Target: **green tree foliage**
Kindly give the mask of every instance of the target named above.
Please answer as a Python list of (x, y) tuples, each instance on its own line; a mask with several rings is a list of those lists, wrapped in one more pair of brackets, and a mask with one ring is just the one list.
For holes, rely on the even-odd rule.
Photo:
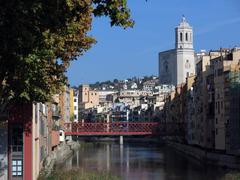
[(91, 27), (93, 16), (106, 16), (110, 17), (110, 24), (126, 28), (132, 26), (133, 22), (130, 18), (130, 12), (126, 5), (126, 0), (51, 0), (47, 1), (41, 0), (23, 0), (19, 1), (15, 0), (0, 0), (0, 80), (1, 85), (0, 92), (0, 114), (6, 111), (10, 104), (17, 102), (30, 102), (39, 101), (43, 102), (48, 101), (53, 93), (56, 93), (59, 88), (66, 83), (65, 73), (71, 61), (82, 55), (86, 51), (95, 43), (95, 39), (87, 34)]

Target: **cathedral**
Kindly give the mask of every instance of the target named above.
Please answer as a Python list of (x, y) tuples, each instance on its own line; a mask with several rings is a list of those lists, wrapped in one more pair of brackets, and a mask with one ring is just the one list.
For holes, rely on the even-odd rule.
[(195, 61), (193, 45), (193, 32), (192, 28), (186, 20), (187, 19), (183, 16), (181, 21), (179, 25), (175, 28), (175, 49), (173, 49), (165, 51), (159, 53), (159, 80), (161, 84), (167, 84), (178, 85), (183, 83), (186, 81), (186, 77), (190, 76), (195, 74)]

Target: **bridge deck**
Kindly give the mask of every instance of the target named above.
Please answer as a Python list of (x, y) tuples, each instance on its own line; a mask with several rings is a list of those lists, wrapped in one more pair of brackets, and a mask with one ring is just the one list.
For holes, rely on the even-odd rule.
[(181, 130), (182, 124), (170, 123), (166, 124), (155, 122), (112, 122), (108, 123), (66, 123), (65, 126), (65, 134), (68, 135), (89, 136), (117, 136), (121, 135), (125, 136), (140, 135), (175, 135), (180, 134), (183, 132)]

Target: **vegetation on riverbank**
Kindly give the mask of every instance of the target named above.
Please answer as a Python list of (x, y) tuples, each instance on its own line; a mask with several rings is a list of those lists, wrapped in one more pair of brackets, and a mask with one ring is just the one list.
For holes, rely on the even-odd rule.
[(43, 175), (42, 175), (37, 179), (40, 180), (119, 180), (120, 178), (111, 175), (106, 173), (92, 173), (82, 172), (81, 170), (77, 169), (73, 169), (71, 170), (62, 170), (54, 171), (51, 175), (47, 177)]
[(223, 180), (240, 180), (240, 173), (238, 172), (234, 172), (226, 174)]

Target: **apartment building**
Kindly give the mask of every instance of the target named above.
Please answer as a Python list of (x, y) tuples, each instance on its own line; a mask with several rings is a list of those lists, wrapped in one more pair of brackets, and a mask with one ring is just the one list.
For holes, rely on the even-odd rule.
[(185, 120), (184, 120), (186, 124), (186, 142), (189, 144), (194, 144), (194, 133), (193, 133), (195, 129), (194, 118), (195, 118), (194, 113), (194, 108), (193, 84), (195, 79), (195, 75), (194, 75), (186, 78), (185, 91), (186, 95), (185, 100)]
[(74, 120), (76, 122), (78, 122), (79, 118), (78, 115), (79, 117), (78, 108), (78, 101), (79, 97), (78, 99), (79, 94), (78, 90), (74, 90), (73, 97), (73, 104), (74, 112), (73, 110)]
[(213, 99), (214, 101), (213, 94), (214, 92), (213, 85), (210, 83), (213, 82), (212, 70), (210, 66), (211, 59), (218, 57), (221, 55), (220, 51), (211, 51), (208, 53), (204, 52), (197, 56), (198, 60), (196, 66), (196, 76), (193, 85), (193, 100), (194, 110), (193, 115), (191, 120), (189, 119), (192, 123), (193, 127), (192, 132), (192, 142), (189, 143), (193, 144), (198, 145), (202, 147), (212, 149), (214, 146), (214, 129), (213, 125), (214, 117), (214, 106)]
[(119, 102), (124, 103), (129, 105), (130, 109), (134, 108), (140, 105), (140, 98), (142, 97), (153, 96), (153, 92), (148, 91), (136, 90), (123, 90), (119, 92), (118, 98)]
[(226, 128), (226, 138), (227, 136), (226, 143), (226, 149), (227, 153), (231, 154), (235, 154), (239, 155), (240, 153), (240, 102), (240, 63), (236, 65), (229, 67), (231, 68), (229, 72), (225, 75), (225, 104), (225, 113), (230, 115), (225, 117), (230, 119), (228, 120), (227, 118)]
[(70, 91), (70, 120), (76, 122), (78, 122), (79, 118), (78, 120), (78, 98), (79, 100), (78, 95), (79, 93), (77, 89), (71, 88)]
[(64, 86), (60, 94), (59, 95), (59, 106), (61, 110), (60, 113), (61, 117), (60, 120), (60, 125), (64, 126), (62, 125), (65, 123), (70, 122), (70, 88), (68, 86)]
[(73, 121), (74, 119), (74, 89), (72, 88), (70, 88), (70, 120)]
[[(203, 148), (209, 149), (213, 149), (231, 154), (240, 154), (240, 85), (240, 81), (239, 77), (240, 73), (240, 49), (236, 48), (234, 49), (221, 49), (217, 51), (212, 51), (208, 53), (202, 53), (198, 56), (198, 60), (196, 66), (196, 76), (193, 83), (190, 83), (190, 87), (192, 85), (186, 100), (186, 121), (188, 125), (187, 128), (187, 142), (190, 144), (197, 145)], [(176, 101), (177, 97), (175, 97), (171, 102), (176, 106), (180, 106)], [(189, 78), (187, 78), (187, 85), (189, 82)], [(178, 112), (175, 108), (174, 112)], [(172, 114), (168, 114), (169, 117)]]
[(215, 132), (215, 149), (222, 150), (226, 151), (230, 153), (233, 152), (237, 152), (240, 150), (239, 145), (240, 147), (240, 138), (239, 133), (240, 129), (239, 122), (240, 121), (239, 114), (239, 90), (240, 92), (239, 86), (240, 82), (238, 78), (239, 69), (240, 65), (240, 49), (234, 48), (236, 49), (231, 50), (217, 58), (211, 60), (211, 66), (213, 70), (214, 75), (215, 103), (215, 120), (214, 124)]
[(9, 119), (7, 125), (8, 133), (8, 141), (4, 146), (8, 147), (7, 162), (8, 163), (4, 165), (7, 166), (7, 170), (5, 170), (5, 179), (32, 180), (36, 180), (43, 166), (44, 159), (52, 152), (53, 148), (59, 144), (59, 140), (58, 131), (53, 128), (54, 121), (51, 103), (36, 103), (28, 104), (18, 104), (11, 109)]
[(94, 90), (91, 90), (89, 85), (84, 84), (79, 87), (79, 102), (78, 100), (79, 109), (82, 110), (91, 108), (96, 107), (99, 105), (99, 95), (98, 91)]

